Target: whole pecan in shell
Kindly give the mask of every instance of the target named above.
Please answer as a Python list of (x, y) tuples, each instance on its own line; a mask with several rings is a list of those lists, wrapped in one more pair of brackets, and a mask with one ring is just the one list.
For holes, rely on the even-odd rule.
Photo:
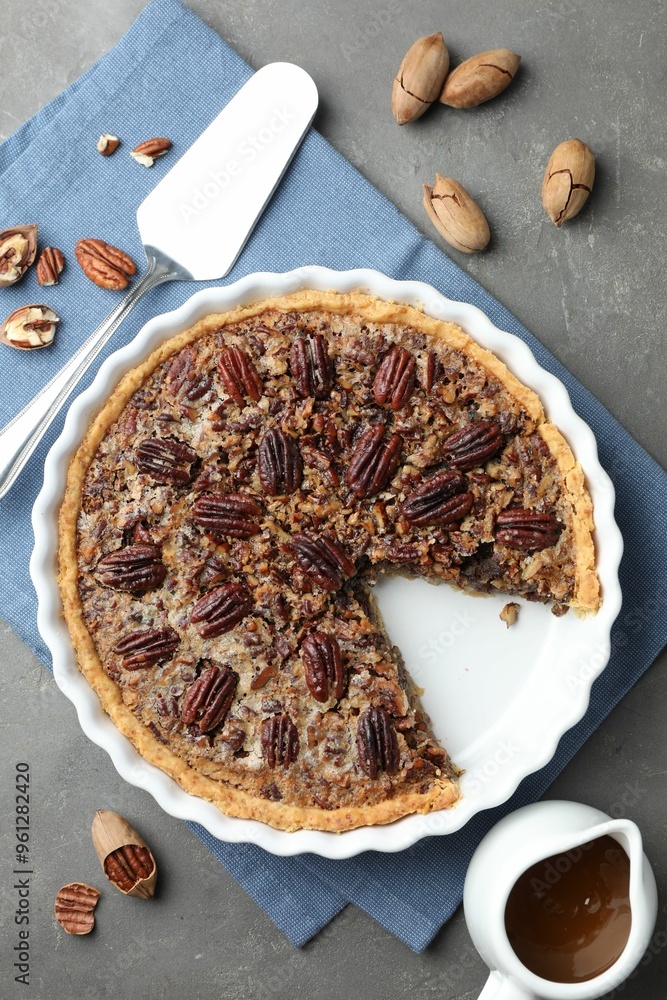
[(450, 470), (440, 472), (421, 483), (403, 503), (401, 507), (401, 515), (412, 524), (419, 527), (448, 525), (461, 520), (472, 509), (473, 495), (469, 492), (464, 492), (466, 484), (464, 477), (456, 471)]
[(185, 443), (172, 439), (149, 438), (142, 441), (136, 449), (136, 465), (140, 471), (149, 475), (158, 483), (170, 485), (187, 485), (192, 479), (191, 465), (197, 460), (197, 453)]
[(293, 544), (297, 561), (302, 570), (324, 591), (331, 592), (339, 589), (347, 579), (354, 575), (355, 567), (341, 546), (326, 534), (318, 536), (311, 532), (302, 532), (293, 536)]
[(175, 630), (168, 626), (162, 629), (151, 628), (134, 632), (127, 635), (114, 647), (114, 651), (123, 656), (122, 664), (125, 669), (132, 670), (149, 667), (157, 663), (171, 658), (179, 645), (180, 639)]
[(260, 399), (262, 393), (263, 385), (253, 362), (246, 352), (239, 348), (233, 347), (226, 347), (221, 350), (218, 362), (218, 374), (226, 392), (234, 402), (241, 407), (245, 405), (246, 397), (256, 402)]
[(253, 498), (245, 494), (224, 494), (214, 493), (200, 496), (195, 503), (193, 509), (193, 519), (209, 533), (225, 535), (237, 538), (246, 539), (259, 532), (260, 528), (257, 519), (262, 513), (261, 508)]
[(541, 550), (556, 545), (563, 527), (553, 514), (545, 513), (532, 509), (515, 508), (502, 511), (497, 515), (496, 522), (495, 540), (500, 544), (513, 548), (529, 551)]
[(314, 699), (319, 702), (326, 702), (330, 695), (330, 688), (336, 700), (342, 698), (345, 690), (346, 675), (342, 663), (340, 645), (335, 637), (316, 631), (306, 636), (301, 645), (301, 655), (305, 665), (305, 676), (307, 685)]
[(503, 443), (503, 435), (499, 424), (494, 420), (482, 420), (464, 427), (449, 436), (446, 440), (444, 448), (447, 460), (460, 471), (465, 471), (484, 464), (488, 460), (501, 450)]
[(86, 238), (78, 241), (75, 246), (75, 255), (78, 262), (87, 277), (97, 285), (110, 290), (121, 290), (127, 287), (130, 278), (136, 273), (136, 266), (130, 257), (122, 251), (100, 239)]
[(290, 369), (298, 394), (304, 398), (314, 397), (319, 400), (329, 398), (333, 385), (335, 372), (333, 359), (328, 355), (326, 338), (318, 333), (308, 333), (304, 335), (296, 337), (290, 350)]
[(276, 427), (268, 430), (259, 443), (258, 454), (258, 474), (263, 488), (270, 496), (292, 494), (300, 487), (303, 475), (303, 462), (298, 443), (281, 429)]
[(414, 389), (416, 373), (416, 361), (413, 355), (404, 348), (394, 345), (385, 355), (376, 373), (373, 386), (375, 400), (380, 405), (389, 405), (393, 411), (398, 411), (409, 401)]
[(261, 740), (262, 751), (266, 761), (271, 768), (281, 766), (285, 769), (297, 759), (299, 751), (299, 738), (297, 729), (289, 715), (283, 714), (266, 719), (262, 727)]
[(64, 256), (59, 249), (52, 247), (45, 247), (39, 257), (36, 266), (36, 274), (38, 282), (41, 286), (51, 286), (58, 283), (59, 276), (63, 269), (64, 265)]
[(243, 585), (235, 582), (228, 582), (201, 596), (195, 604), (190, 615), (191, 622), (197, 624), (199, 633), (204, 638), (211, 638), (222, 634), (228, 631), (241, 621), (251, 610), (253, 605), (252, 597)]
[(160, 549), (154, 545), (144, 544), (124, 546), (102, 558), (97, 564), (96, 573), (99, 580), (103, 585), (117, 590), (140, 594), (163, 583), (168, 571), (162, 562)]
[(360, 767), (372, 779), (376, 778), (380, 769), (391, 775), (396, 774), (400, 764), (400, 754), (397, 735), (393, 722), (385, 709), (378, 706), (371, 706), (360, 715), (358, 720), (357, 743)]
[(375, 494), (385, 487), (397, 469), (403, 442), (400, 433), (394, 433), (385, 441), (386, 426), (378, 423), (363, 433), (357, 442), (346, 476), (346, 482), (358, 498), (362, 499)]
[(181, 712), (182, 720), (187, 726), (196, 722), (202, 732), (209, 732), (221, 723), (229, 710), (235, 694), (238, 680), (237, 676), (228, 668), (211, 666), (202, 672), (200, 676), (189, 688), (184, 699)]

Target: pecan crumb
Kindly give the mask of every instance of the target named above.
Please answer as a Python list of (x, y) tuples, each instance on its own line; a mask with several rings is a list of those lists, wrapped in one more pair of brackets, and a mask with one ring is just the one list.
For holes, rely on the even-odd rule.
[(499, 615), (500, 619), (506, 623), (506, 627), (509, 628), (517, 621), (519, 609), (519, 605), (514, 602), (510, 602), (504, 606)]

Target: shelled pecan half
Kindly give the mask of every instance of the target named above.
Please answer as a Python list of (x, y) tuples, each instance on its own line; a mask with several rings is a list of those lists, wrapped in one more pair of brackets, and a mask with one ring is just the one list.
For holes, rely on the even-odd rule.
[(299, 738), (297, 729), (289, 715), (283, 714), (266, 719), (262, 727), (261, 740), (262, 751), (268, 765), (273, 768), (282, 766), (285, 770), (297, 759), (299, 752)]
[(393, 411), (398, 411), (408, 402), (414, 390), (416, 374), (416, 358), (407, 350), (395, 344), (385, 355), (376, 373), (373, 385), (374, 396), (376, 401), (379, 405), (389, 405)]
[(149, 438), (142, 441), (137, 448), (135, 456), (136, 464), (139, 471), (148, 474), (156, 482), (167, 485), (183, 486), (188, 484), (191, 480), (193, 475), (191, 466), (197, 459), (197, 454), (192, 448), (180, 441), (169, 438)]
[(100, 239), (90, 238), (79, 239), (75, 246), (75, 256), (84, 273), (93, 283), (103, 288), (116, 291), (125, 289), (129, 283), (129, 279), (136, 273), (136, 266), (130, 257), (122, 251)]
[(400, 433), (392, 433), (385, 439), (387, 428), (381, 423), (366, 430), (357, 441), (346, 476), (346, 482), (354, 494), (361, 499), (371, 496), (383, 489), (394, 475), (398, 465), (403, 443)]
[(319, 333), (308, 333), (304, 335), (296, 337), (290, 350), (290, 370), (298, 394), (304, 398), (313, 397), (318, 400), (329, 398), (334, 381), (334, 362), (327, 352), (327, 340)]
[(114, 648), (114, 651), (122, 656), (122, 665), (124, 669), (133, 671), (142, 668), (147, 668), (165, 660), (171, 659), (179, 645), (180, 641), (179, 637), (175, 630), (168, 626), (162, 629), (156, 628), (150, 628), (137, 631), (128, 634), (121, 639)]
[(196, 523), (205, 529), (208, 533), (246, 539), (259, 532), (258, 518), (262, 515), (261, 506), (248, 494), (227, 494), (213, 493), (200, 496), (196, 501), (193, 508), (193, 518)]
[(332, 693), (336, 699), (342, 698), (345, 690), (346, 675), (342, 663), (340, 645), (335, 637), (322, 632), (316, 631), (306, 636), (301, 645), (301, 655), (304, 662), (306, 683), (314, 699), (319, 702), (326, 702)]
[(355, 567), (342, 547), (327, 535), (316, 535), (311, 532), (302, 532), (293, 536), (293, 545), (297, 561), (302, 570), (324, 591), (331, 592), (339, 589), (347, 579), (354, 575)]
[(529, 551), (541, 550), (555, 545), (558, 541), (563, 526), (553, 514), (545, 513), (532, 509), (515, 508), (502, 511), (496, 517), (495, 541), (501, 544), (513, 548)]
[(81, 882), (74, 882), (61, 887), (56, 896), (54, 910), (56, 918), (67, 933), (75, 935), (84, 935), (91, 932), (95, 924), (94, 911), (101, 893), (93, 887)]
[(139, 594), (160, 585), (166, 577), (167, 571), (161, 560), (161, 551), (157, 546), (146, 544), (137, 544), (123, 547), (105, 556), (97, 563), (96, 574), (102, 584), (113, 589)]
[(252, 610), (253, 602), (251, 595), (242, 584), (230, 581), (203, 595), (195, 604), (190, 614), (190, 621), (198, 625), (199, 634), (204, 638), (211, 638), (222, 634), (230, 630), (244, 618)]
[(462, 520), (471, 510), (473, 502), (473, 493), (465, 492), (466, 480), (459, 472), (448, 470), (438, 473), (423, 482), (406, 498), (401, 507), (401, 515), (412, 524), (419, 527), (428, 526), (447, 525)]
[(263, 385), (252, 360), (246, 352), (239, 348), (233, 347), (224, 347), (220, 353), (218, 361), (218, 373), (224, 389), (230, 398), (241, 407), (245, 405), (247, 397), (256, 403), (260, 399)]
[(196, 722), (202, 732), (210, 732), (223, 721), (232, 703), (236, 690), (238, 679), (231, 669), (224, 667), (211, 666), (204, 670), (197, 680), (190, 686), (185, 696), (181, 711), (181, 717), (184, 723), (190, 725)]
[(258, 449), (258, 475), (263, 488), (267, 494), (274, 496), (294, 493), (301, 485), (303, 473), (303, 461), (297, 441), (277, 426), (267, 431), (261, 439)]
[(172, 142), (168, 138), (162, 137), (157, 137), (141, 142), (129, 153), (137, 162), (146, 167), (152, 167), (156, 159), (164, 155), (172, 146)]
[(400, 754), (397, 736), (393, 721), (383, 707), (371, 706), (360, 715), (358, 722), (357, 743), (360, 767), (370, 778), (375, 779), (381, 769), (391, 776), (398, 772), (400, 761)]
[(446, 440), (444, 448), (446, 457), (450, 464), (460, 471), (465, 471), (482, 465), (497, 453), (502, 448), (504, 441), (502, 431), (498, 423), (493, 420), (481, 420), (464, 427), (449, 436)]
[(36, 268), (36, 274), (38, 282), (41, 286), (50, 286), (58, 284), (59, 276), (64, 267), (65, 259), (63, 253), (57, 248), (48, 246), (43, 249), (37, 261)]

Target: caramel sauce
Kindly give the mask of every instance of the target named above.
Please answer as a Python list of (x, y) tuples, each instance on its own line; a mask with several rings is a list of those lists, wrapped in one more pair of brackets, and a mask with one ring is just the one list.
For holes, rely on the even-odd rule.
[(627, 944), (631, 926), (629, 891), (630, 861), (618, 842), (609, 836), (604, 836), (567, 852), (544, 859), (522, 874), (511, 890), (505, 912), (505, 925), (510, 944), (523, 965), (533, 973), (547, 980), (562, 983), (579, 983), (595, 978), (615, 963)]

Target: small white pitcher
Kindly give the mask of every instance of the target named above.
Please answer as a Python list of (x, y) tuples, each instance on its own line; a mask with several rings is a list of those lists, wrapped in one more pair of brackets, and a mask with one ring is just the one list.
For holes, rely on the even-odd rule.
[[(599, 810), (583, 804), (564, 801), (545, 801), (535, 803), (511, 813), (490, 830), (478, 847), (470, 863), (464, 889), (464, 914), (473, 943), (492, 972), (478, 1000), (592, 1000), (618, 987), (638, 965), (650, 942), (657, 916), (657, 887), (651, 867), (643, 852), (641, 836), (637, 825), (627, 819), (613, 819)], [(505, 910), (510, 892), (521, 875), (533, 865), (546, 858), (566, 852), (605, 835), (616, 839), (630, 859), (630, 904), (632, 921), (627, 945), (615, 963), (597, 977), (581, 983), (560, 983), (544, 979), (528, 970), (520, 961), (509, 942), (505, 927)]]

